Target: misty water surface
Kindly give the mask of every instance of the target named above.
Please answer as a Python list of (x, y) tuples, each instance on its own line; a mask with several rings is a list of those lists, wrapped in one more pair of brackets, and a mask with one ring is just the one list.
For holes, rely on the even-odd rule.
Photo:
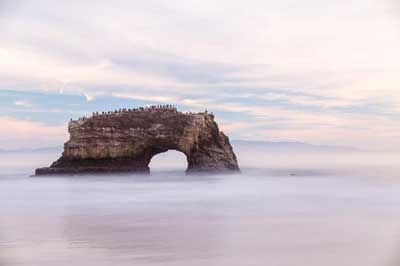
[(151, 165), (153, 171), (150, 176), (118, 175), (107, 176), (29, 177), (35, 167), (47, 165), (59, 156), (54, 153), (32, 153), (28, 154), (4, 153), (0, 155), (0, 262), (0, 266), (29, 265), (52, 266), (75, 265), (96, 266), (111, 265), (115, 266), (136, 265), (198, 266), (202, 265), (229, 266), (265, 265), (278, 266), (320, 266), (355, 265), (370, 266), (399, 265), (400, 233), (400, 171), (396, 164), (397, 154), (355, 153), (253, 153), (242, 149), (238, 153), (242, 171), (241, 175), (184, 176), (185, 158), (179, 154), (163, 154), (155, 158)]

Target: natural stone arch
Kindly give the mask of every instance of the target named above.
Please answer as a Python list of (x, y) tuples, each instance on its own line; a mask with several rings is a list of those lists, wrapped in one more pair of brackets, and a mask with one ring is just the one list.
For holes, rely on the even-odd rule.
[(83, 118), (69, 123), (68, 128), (70, 139), (64, 144), (64, 151), (60, 159), (54, 162), (50, 167), (36, 169), (36, 175), (67, 173), (102, 172), (148, 172), (151, 158), (156, 154), (170, 150), (176, 150), (185, 154), (188, 162), (187, 172), (208, 171), (238, 171), (239, 169), (236, 158), (228, 139), (219, 129), (212, 114), (204, 113), (182, 113), (173, 108), (140, 108), (136, 110), (128, 110), (96, 114), (89, 118)]

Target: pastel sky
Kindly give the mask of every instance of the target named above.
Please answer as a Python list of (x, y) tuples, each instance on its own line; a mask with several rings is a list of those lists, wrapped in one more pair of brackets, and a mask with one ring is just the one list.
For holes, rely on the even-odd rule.
[(370, 149), (400, 149), (400, 3), (396, 0), (187, 0), (106, 1), (74, 0), (63, 1), (41, 0), (0, 0), (0, 148), (42, 147), (60, 145), (67, 139), (66, 125), (69, 119), (96, 111), (102, 111), (152, 104), (172, 103), (182, 110), (200, 111), (207, 109), (214, 112), (221, 127), (232, 139), (279, 141), (300, 141), (309, 143), (360, 147)]

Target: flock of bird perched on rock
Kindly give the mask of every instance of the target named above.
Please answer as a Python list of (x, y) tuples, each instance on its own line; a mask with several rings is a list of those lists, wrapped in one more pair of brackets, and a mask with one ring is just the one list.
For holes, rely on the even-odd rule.
[[(92, 115), (93, 117), (100, 116), (107, 116), (116, 114), (120, 113), (139, 112), (154, 111), (156, 112), (161, 111), (165, 112), (165, 111), (178, 113), (177, 109), (174, 105), (168, 104), (166, 105), (152, 105), (144, 107), (133, 108), (133, 109), (124, 108), (112, 111), (104, 112), (93, 112)], [(87, 119), (87, 117), (82, 117), (78, 118), (78, 121), (83, 121)], [(194, 114), (191, 112), (186, 112), (186, 114)], [(69, 121), (73, 121), (72, 117)], [(207, 114), (207, 110), (205, 110), (206, 115)]]

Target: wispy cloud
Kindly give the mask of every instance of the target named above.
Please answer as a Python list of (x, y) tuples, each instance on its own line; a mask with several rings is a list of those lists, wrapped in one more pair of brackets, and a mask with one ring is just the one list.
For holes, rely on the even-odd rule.
[(29, 107), (33, 106), (27, 101), (23, 100), (17, 100), (13, 103), (17, 106), (25, 107)]
[(96, 97), (92, 95), (87, 93), (84, 93), (84, 96), (87, 102), (93, 101), (95, 98)]
[[(376, 0), (330, 1), (310, 0), (300, 1), (286, 0), (222, 1), (170, 0), (128, 1), (116, 0), (111, 5), (109, 1), (68, 1), (58, 2), (43, 0), (39, 6), (36, 1), (1, 1), (0, 27), (2, 31), (0, 38), (0, 89), (53, 95), (62, 94), (74, 108), (66, 107), (58, 101), (56, 107), (47, 99), (41, 103), (25, 97), (7, 99), (15, 104), (2, 109), (8, 116), (48, 123), (50, 118), (27, 114), (26, 110), (65, 110), (64, 117), (57, 113), (57, 119), (63, 119), (76, 113), (90, 113), (91, 109), (113, 108), (126, 104), (176, 103), (184, 110), (212, 110), (224, 121), (224, 127), (236, 137), (259, 139), (272, 137), (305, 139), (328, 143), (345, 141), (369, 144), (368, 139), (375, 143), (375, 136), (368, 134), (363, 138), (355, 136), (369, 126), (380, 128), (375, 133), (385, 144), (388, 132), (395, 132), (400, 126), (393, 121), (400, 116), (400, 50), (400, 33), (392, 11), (397, 2)], [(68, 99), (72, 94), (81, 97)]]
[(14, 149), (30, 147), (34, 148), (41, 147), (58, 146), (64, 142), (68, 139), (66, 128), (66, 125), (54, 127), (45, 125), (41, 123), (23, 120), (19, 120), (11, 117), (0, 117), (1, 130), (0, 139), (0, 147), (6, 149)]

